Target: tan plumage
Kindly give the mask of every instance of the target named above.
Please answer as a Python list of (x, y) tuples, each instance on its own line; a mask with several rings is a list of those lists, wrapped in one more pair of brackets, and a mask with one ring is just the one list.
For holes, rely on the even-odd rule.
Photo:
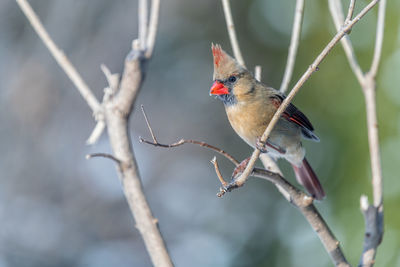
[[(216, 95), (224, 104), (229, 121), (232, 127), (238, 135), (252, 147), (256, 147), (258, 138), (262, 135), (271, 119), (285, 96), (278, 91), (256, 80), (248, 70), (241, 66), (218, 45), (213, 45), (212, 49), (214, 60), (214, 83), (211, 89), (210, 94)], [(266, 152), (274, 158), (284, 158), (291, 163), (295, 171), (297, 179), (312, 195), (318, 199), (322, 199), (325, 194), (315, 174), (304, 157), (305, 151), (301, 144), (301, 137), (319, 141), (318, 137), (313, 134), (313, 127), (304, 114), (299, 111), (292, 103), (287, 109), (274, 128), (267, 141)]]

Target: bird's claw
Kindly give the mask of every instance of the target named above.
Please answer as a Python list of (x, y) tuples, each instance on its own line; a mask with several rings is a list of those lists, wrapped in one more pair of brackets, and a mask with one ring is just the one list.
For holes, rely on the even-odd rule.
[(269, 147), (278, 152), (281, 154), (285, 154), (286, 152), (286, 150), (280, 147), (279, 146), (272, 143), (267, 140), (266, 142), (262, 142), (259, 137), (258, 137), (256, 141), (256, 148), (262, 153), (266, 153), (268, 152), (267, 147)]
[(256, 141), (256, 147), (259, 151), (260, 150), (261, 153), (267, 153), (267, 147), (266, 149), (267, 145), (266, 142), (261, 142), (260, 138), (258, 137)]

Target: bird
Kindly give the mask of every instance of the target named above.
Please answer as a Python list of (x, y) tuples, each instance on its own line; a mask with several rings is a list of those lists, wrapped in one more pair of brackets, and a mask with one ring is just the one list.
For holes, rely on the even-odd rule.
[(252, 147), (259, 149), (262, 153), (266, 153), (274, 159), (285, 158), (292, 166), (297, 180), (314, 199), (321, 200), (325, 197), (325, 193), (318, 178), (305, 157), (305, 150), (302, 144), (302, 138), (314, 141), (319, 142), (318, 136), (314, 133), (314, 129), (308, 118), (294, 105), (290, 103), (279, 119), (265, 143), (260, 142), (260, 138), (277, 110), (286, 96), (283, 93), (256, 80), (252, 73), (239, 63), (220, 47), (222, 46), (211, 44), (214, 65), (213, 82), (210, 91), (210, 95), (214, 96), (223, 102), (228, 119), (235, 132), (248, 144)]

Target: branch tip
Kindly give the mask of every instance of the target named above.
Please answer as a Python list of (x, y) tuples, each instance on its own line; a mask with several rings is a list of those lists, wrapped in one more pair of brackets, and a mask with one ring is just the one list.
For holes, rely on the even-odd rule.
[[(212, 165), (213, 164), (218, 178), (221, 183), (222, 187), (226, 187), (228, 183), (225, 181), (220, 171), (218, 163), (215, 156), (214, 156), (212, 160), (211, 161)], [(221, 193), (221, 190), (220, 191)]]
[(91, 153), (93, 154), (88, 154), (84, 157), (87, 159), (91, 159), (96, 157), (100, 157), (107, 158), (112, 160), (118, 164), (121, 164), (121, 161), (112, 155), (111, 154), (103, 153)]
[(151, 127), (147, 116), (145, 111), (144, 106), (142, 103), (141, 106), (142, 113), (145, 119), (146, 123), (151, 135), (154, 142), (154, 143), (158, 144), (158, 141), (157, 141), (153, 131)]
[(360, 198), (360, 207), (361, 211), (365, 212), (366, 211), (367, 211), (370, 204), (369, 203), (368, 197), (366, 195), (362, 195)]

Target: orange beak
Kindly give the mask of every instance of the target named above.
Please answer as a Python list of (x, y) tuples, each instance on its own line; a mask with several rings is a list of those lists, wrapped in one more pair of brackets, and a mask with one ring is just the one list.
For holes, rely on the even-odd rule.
[(224, 84), (217, 81), (215, 81), (212, 86), (210, 90), (210, 95), (220, 95), (229, 94), (229, 93), (228, 89), (224, 86)]

